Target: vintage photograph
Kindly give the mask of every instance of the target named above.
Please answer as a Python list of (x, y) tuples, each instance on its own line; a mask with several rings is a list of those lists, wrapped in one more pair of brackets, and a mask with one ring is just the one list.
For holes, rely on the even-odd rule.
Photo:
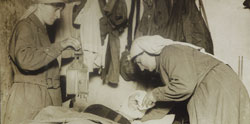
[(250, 124), (250, 20), (250, 0), (0, 0), (0, 104), (0, 124)]

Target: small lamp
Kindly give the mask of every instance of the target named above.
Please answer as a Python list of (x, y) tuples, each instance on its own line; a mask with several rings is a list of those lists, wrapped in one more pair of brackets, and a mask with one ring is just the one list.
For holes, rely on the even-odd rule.
[(89, 84), (88, 86), (89, 75), (87, 66), (83, 63), (83, 56), (82, 52), (75, 52), (75, 56), (73, 61), (69, 67), (67, 68), (66, 75), (66, 94), (69, 95), (69, 94), (73, 94), (80, 97), (81, 98), (85, 99), (87, 102), (87, 97), (89, 92), (88, 90)]

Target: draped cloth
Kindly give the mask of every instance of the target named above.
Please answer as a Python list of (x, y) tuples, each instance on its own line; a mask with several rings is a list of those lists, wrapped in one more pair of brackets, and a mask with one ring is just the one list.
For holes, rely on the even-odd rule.
[(207, 26), (202, 16), (195, 3), (195, 0), (158, 0), (154, 1), (150, 0), (144, 0), (144, 9), (143, 16), (140, 23), (137, 31), (136, 32), (137, 37), (141, 36), (150, 35), (160, 35), (165, 38), (171, 39), (175, 41), (187, 42), (203, 48), (209, 53), (213, 54), (213, 45), (211, 36)]
[(153, 36), (143, 36), (136, 39), (135, 40), (132, 45), (131, 51), (130, 52), (131, 58), (133, 58), (138, 55), (145, 51), (146, 52), (153, 55), (159, 55), (164, 47), (170, 45), (177, 44), (186, 45), (184, 46), (189, 46), (196, 49), (204, 52), (204, 49), (200, 47), (187, 43), (175, 41), (175, 42), (170, 39), (166, 39), (162, 37), (159, 35), (155, 35)]
[(29, 7), (25, 12), (20, 19), (21, 20), (25, 19), (26, 18), (30, 15), (36, 11), (38, 6), (37, 7), (37, 3), (64, 3), (67, 1), (65, 0), (31, 0), (34, 2), (32, 3), (36, 3), (29, 6)]
[(152, 36), (143, 36), (136, 39), (135, 40), (132, 45), (130, 52), (130, 58), (133, 58), (145, 51), (145, 52), (150, 54), (153, 55), (159, 55), (164, 47), (167, 46), (177, 44), (191, 47), (198, 50), (199, 51), (203, 53), (219, 60), (226, 64), (228, 63), (225, 61), (211, 54), (206, 52), (204, 48), (188, 43), (184, 42), (174, 41), (170, 39), (166, 39), (159, 35), (154, 35)]

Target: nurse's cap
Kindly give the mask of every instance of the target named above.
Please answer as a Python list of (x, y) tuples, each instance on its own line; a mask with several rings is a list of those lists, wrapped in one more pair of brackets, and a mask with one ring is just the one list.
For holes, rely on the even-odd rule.
[(33, 3), (66, 3), (70, 0), (32, 0)]

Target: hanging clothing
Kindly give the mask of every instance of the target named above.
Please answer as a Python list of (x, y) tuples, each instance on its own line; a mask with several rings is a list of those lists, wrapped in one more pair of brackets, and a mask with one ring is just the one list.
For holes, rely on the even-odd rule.
[(173, 39), (171, 40), (178, 41), (187, 42), (204, 48), (207, 52), (213, 54), (213, 45), (211, 36), (209, 31), (204, 21), (200, 11), (198, 9), (196, 5), (195, 0), (164, 0), (165, 2), (166, 3), (159, 1), (151, 3), (149, 2), (144, 2), (144, 13), (140, 24), (139, 29), (137, 32), (139, 35), (141, 31), (143, 36), (144, 35), (160, 35), (166, 38)]
[(59, 43), (51, 44), (46, 29), (45, 25), (42, 24), (36, 15), (32, 14), (26, 18), (20, 21), (16, 26), (12, 35), (9, 46), (9, 53), (12, 60), (12, 67), (14, 74), (14, 81), (8, 101), (5, 118), (4, 119), (4, 124), (16, 124), (28, 119), (31, 119), (43, 108), (50, 105), (55, 105), (60, 106), (62, 101), (61, 100), (61, 93), (59, 77), (59, 68), (58, 63), (56, 59), (61, 53), (63, 49)]
[(173, 6), (173, 10), (171, 15), (171, 19), (169, 21), (168, 26), (165, 31), (164, 29), (162, 32), (162, 36), (166, 37), (164, 38), (169, 38), (176, 41), (181, 41), (186, 42), (202, 47), (206, 50), (206, 52), (213, 54), (213, 46), (212, 39), (210, 33), (202, 16), (196, 5), (195, 0), (178, 0), (174, 2)]
[[(57, 23), (56, 24), (56, 29), (55, 42), (60, 42), (66, 39), (71, 37), (79, 40), (80, 42), (80, 33), (79, 29), (74, 28), (73, 25), (72, 19), (73, 13), (73, 9), (76, 5), (76, 3), (72, 2), (68, 3), (66, 3), (64, 8), (61, 13), (61, 19), (57, 21), (59, 22)], [(62, 52), (62, 53), (57, 59), (59, 60), (59, 64), (61, 67), (60, 74), (62, 75), (66, 75), (66, 71), (69, 65), (70, 65), (69, 63), (67, 64), (61, 63), (62, 58), (69, 58), (74, 57), (74, 55), (75, 51), (71, 49), (67, 49)]]
[[(140, 0), (135, 0), (131, 1), (131, 6), (128, 22), (128, 32), (127, 41), (128, 39), (127, 43), (128, 41), (126, 48), (126, 49), (130, 50), (131, 45), (135, 35), (135, 32), (137, 29), (140, 18)], [(136, 17), (135, 22), (135, 26), (133, 25), (134, 21), (134, 17)], [(137, 12), (136, 13), (136, 14), (133, 13)]]
[(142, 16), (137, 33), (144, 35), (154, 35), (158, 33), (158, 30), (162, 30), (162, 28), (165, 28), (167, 24), (170, 17), (171, 7), (170, 8), (171, 2), (170, 4), (171, 0), (154, 0), (156, 1), (149, 0), (145, 0), (143, 1), (144, 9), (143, 16)]
[[(104, 81), (104, 83), (110, 83), (117, 84), (119, 81), (120, 63), (119, 58), (120, 60), (120, 41), (119, 37), (120, 35), (124, 30), (124, 29), (127, 25), (127, 9), (126, 2), (123, 0), (116, 0), (116, 2), (113, 6), (108, 4), (113, 4), (112, 2), (108, 2), (107, 5), (105, 0), (99, 0), (99, 3), (103, 16), (100, 20), (100, 31), (102, 43), (104, 43), (104, 39), (105, 41), (107, 34), (108, 36), (108, 43), (105, 61), (105, 67), (103, 71), (102, 72), (102, 78)], [(108, 9), (108, 10), (112, 10), (111, 12), (104, 10), (106, 9), (103, 9), (108, 7), (112, 7), (112, 9)]]
[(101, 43), (100, 29), (100, 25), (99, 21), (102, 16), (102, 14), (99, 5), (98, 0), (88, 0), (85, 5), (84, 7), (76, 18), (75, 22), (73, 23), (81, 25), (80, 26), (80, 34), (82, 45), (83, 50), (84, 54), (84, 62), (88, 67), (89, 72), (92, 72), (94, 68), (99, 68), (104, 66), (104, 62), (102, 58), (105, 57), (103, 53), (104, 53), (102, 47), (103, 47)]
[[(67, 38), (71, 37), (80, 40), (80, 33), (79, 29), (75, 28), (73, 25), (73, 10), (76, 5), (76, 3), (74, 2), (69, 2), (71, 3), (66, 3), (64, 8), (61, 13), (61, 19), (59, 20), (58, 21), (56, 29), (56, 37), (55, 42), (59, 42), (66, 39)], [(70, 52), (67, 52), (71, 50), (66, 50), (66, 53), (64, 50), (62, 56), (66, 58), (71, 57), (73, 57), (73, 51), (72, 49), (70, 54)]]
[(105, 67), (103, 71), (102, 72), (102, 78), (104, 81), (104, 83), (112, 83), (117, 84), (119, 82), (120, 62), (119, 64), (120, 54), (120, 41), (119, 37), (120, 33), (117, 31), (113, 31), (109, 33), (108, 40), (106, 55), (105, 60)]
[(125, 51), (123, 51), (121, 55), (122, 55), (120, 61), (120, 74), (123, 78), (124, 80), (128, 81), (135, 80), (135, 72), (136, 70), (135, 65), (129, 58), (129, 51), (135, 36), (135, 32), (138, 26), (138, 25), (140, 18), (140, 12), (141, 4), (140, 0), (132, 0), (131, 2), (130, 15), (129, 13), (128, 26), (127, 43), (126, 48), (125, 46)]
[(127, 36), (128, 34), (127, 39), (127, 44), (126, 49), (128, 49), (129, 50), (132, 44), (132, 42), (133, 38), (132, 40), (133, 34), (132, 36), (133, 32), (133, 23), (134, 13), (136, 6), (136, 1), (139, 1), (137, 0), (133, 0), (132, 2), (131, 0), (131, 5), (128, 21), (128, 32)]

